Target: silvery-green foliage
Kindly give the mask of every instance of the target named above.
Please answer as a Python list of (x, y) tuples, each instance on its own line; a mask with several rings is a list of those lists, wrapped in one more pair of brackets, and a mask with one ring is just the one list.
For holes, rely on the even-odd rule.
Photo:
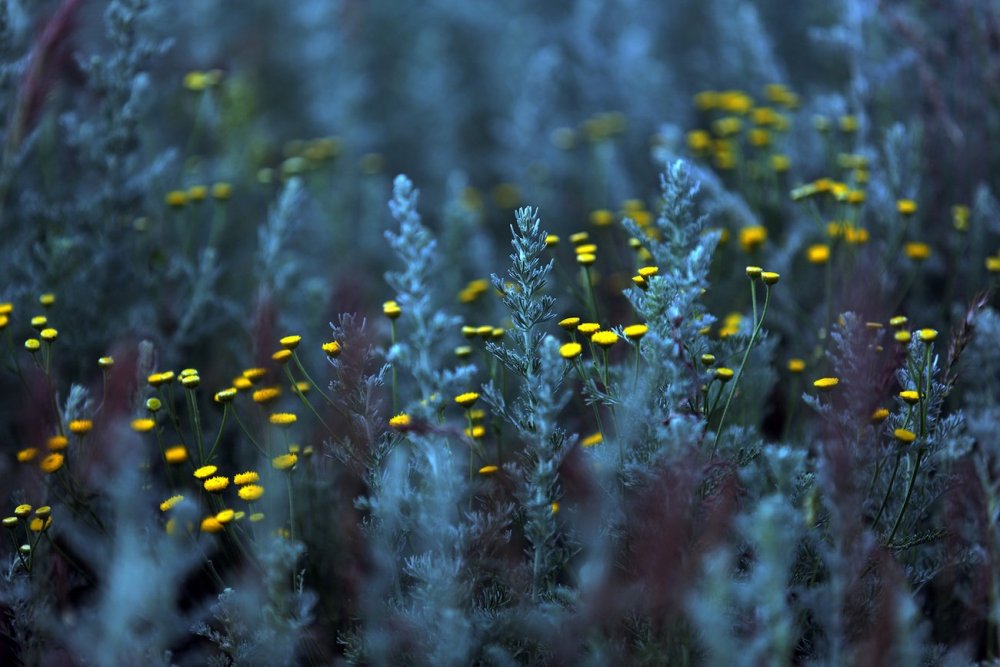
[(399, 225), (399, 232), (387, 231), (384, 236), (403, 266), (401, 270), (386, 273), (385, 279), (395, 291), (395, 298), (403, 313), (398, 321), (403, 337), (389, 351), (389, 362), (410, 370), (417, 385), (418, 394), (416, 399), (441, 406), (444, 397), (450, 397), (456, 389), (467, 385), (474, 369), (466, 364), (455, 369), (440, 370), (445, 365), (443, 351), (449, 348), (441, 342), (457, 329), (459, 320), (442, 309), (435, 293), (433, 275), (440, 268), (436, 241), (429, 230), (422, 224), (417, 208), (419, 192), (405, 175), (398, 175), (393, 183), (393, 196), (389, 204), (390, 211)]
[(258, 229), (258, 238), (256, 263), (261, 276), (265, 279), (261, 284), (262, 290), (268, 294), (281, 295), (288, 289), (300, 268), (288, 247), (292, 236), (299, 224), (302, 210), (305, 200), (305, 193), (302, 181), (298, 178), (291, 178), (283, 187), (277, 202), (269, 210), (266, 223)]
[(302, 663), (308, 651), (303, 644), (306, 630), (312, 622), (316, 597), (314, 593), (305, 590), (302, 576), (295, 571), (304, 549), (300, 543), (274, 537), (262, 543), (256, 552), (263, 574), (261, 585), (238, 585), (224, 589), (210, 609), (212, 621), (195, 624), (193, 632), (210, 640), (218, 652), (209, 658), (209, 664), (236, 667), (245, 666), (296, 665)]

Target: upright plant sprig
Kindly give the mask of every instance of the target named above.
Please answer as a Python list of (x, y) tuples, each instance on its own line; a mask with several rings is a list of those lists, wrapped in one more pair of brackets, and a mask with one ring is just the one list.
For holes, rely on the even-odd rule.
[(515, 401), (509, 407), (502, 393), (491, 383), (484, 388), (483, 397), (496, 413), (511, 422), (526, 445), (518, 493), (525, 516), (525, 534), (531, 545), (533, 591), (536, 597), (543, 597), (549, 593), (566, 555), (559, 546), (559, 531), (554, 509), (559, 496), (558, 469), (568, 449), (568, 440), (564, 431), (556, 425), (556, 416), (570, 397), (562, 387), (566, 369), (556, 340), (538, 329), (539, 325), (554, 318), (555, 299), (544, 292), (553, 261), (543, 262), (546, 234), (542, 231), (537, 209), (521, 208), (515, 212), (516, 224), (511, 226), (513, 251), (506, 281), (495, 273), (491, 277), (493, 285), (500, 293), (511, 318), (512, 328), (505, 340), (513, 341), (511, 345), (487, 342), (486, 347), (505, 367), (523, 379)]
[(408, 367), (416, 381), (421, 399), (453, 395), (461, 385), (468, 382), (473, 370), (472, 366), (463, 366), (453, 370), (439, 370), (445, 366), (442, 351), (448, 348), (440, 343), (452, 332), (458, 329), (459, 319), (440, 308), (433, 299), (432, 278), (438, 262), (437, 243), (432, 234), (422, 223), (417, 208), (419, 192), (405, 175), (398, 175), (394, 181), (392, 198), (389, 203), (390, 212), (399, 225), (399, 231), (385, 231), (385, 237), (403, 266), (402, 270), (387, 273), (384, 278), (395, 291), (395, 300), (401, 313), (398, 320), (393, 319), (396, 340), (389, 354), (393, 367)]

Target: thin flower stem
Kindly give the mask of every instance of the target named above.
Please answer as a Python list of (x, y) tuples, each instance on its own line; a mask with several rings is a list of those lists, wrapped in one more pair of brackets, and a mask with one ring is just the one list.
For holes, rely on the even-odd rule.
[(923, 448), (919, 448), (917, 454), (916, 459), (909, 479), (905, 496), (901, 507), (889, 535), (884, 542), (887, 546), (891, 545), (893, 539), (901, 525), (902, 521), (907, 509), (915, 485), (916, 479), (924, 453)]

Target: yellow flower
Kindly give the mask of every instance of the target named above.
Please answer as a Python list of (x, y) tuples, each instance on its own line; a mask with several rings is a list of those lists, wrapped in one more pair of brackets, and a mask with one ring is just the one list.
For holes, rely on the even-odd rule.
[(611, 347), (617, 343), (619, 337), (612, 331), (598, 331), (591, 336), (591, 341), (595, 344), (606, 349)]
[(62, 435), (53, 435), (47, 439), (47, 446), (50, 451), (58, 451), (65, 450), (68, 446), (68, 439)]
[(389, 426), (396, 430), (406, 430), (411, 424), (411, 417), (405, 413), (400, 413), (389, 419)]
[(634, 324), (636, 325), (631, 325), (625, 328), (623, 332), (628, 339), (639, 341), (648, 331), (648, 326), (644, 324)]
[(715, 355), (710, 353), (706, 353), (701, 355), (700, 359), (701, 363), (707, 367), (711, 366), (715, 363), (716, 359)]
[(51, 342), (55, 340), (58, 336), (58, 331), (55, 329), (50, 327), (41, 330), (40, 337), (47, 342)]
[(907, 257), (915, 261), (923, 261), (929, 258), (932, 252), (930, 247), (927, 243), (913, 242), (909, 242), (904, 245), (904, 252)]
[(203, 519), (200, 526), (200, 531), (207, 533), (220, 533), (224, 528), (223, 524), (214, 516), (210, 516)]
[(897, 210), (901, 215), (908, 216), (914, 214), (917, 209), (917, 205), (915, 201), (908, 199), (902, 199), (897, 201), (896, 206)]
[(30, 504), (21, 504), (16, 507), (14, 511), (15, 516), (23, 518), (29, 515), (33, 509)]
[(919, 330), (918, 334), (921, 341), (927, 343), (933, 342), (938, 337), (938, 331), (934, 329), (930, 328), (925, 328)]
[(167, 448), (164, 452), (164, 458), (167, 463), (172, 464), (179, 464), (185, 462), (188, 456), (186, 448), (184, 445), (175, 445)]
[(746, 276), (752, 280), (758, 277), (763, 273), (763, 268), (756, 266), (747, 266), (745, 270)]
[(272, 465), (275, 469), (282, 470), (287, 470), (293, 467), (297, 462), (298, 458), (296, 454), (290, 453), (274, 457), (272, 460)]
[(234, 476), (233, 481), (235, 485), (241, 486), (255, 483), (259, 481), (259, 474), (254, 471), (245, 471), (247, 472), (240, 473)]
[(230, 522), (235, 518), (236, 514), (234, 510), (230, 509), (224, 509), (215, 515), (216, 520), (221, 524), (226, 524)]
[(243, 486), (239, 489), (238, 494), (241, 499), (248, 502), (252, 502), (261, 498), (264, 493), (264, 489), (262, 486), (255, 484), (250, 484)]
[(168, 511), (184, 500), (184, 495), (174, 495), (160, 503), (159, 508), (161, 512), (166, 512)]
[(64, 456), (60, 453), (51, 453), (42, 460), (39, 465), (42, 471), (46, 473), (53, 473), (59, 470), (63, 466), (64, 460)]
[(93, 429), (93, 421), (86, 419), (77, 419), (69, 422), (68, 429), (71, 433), (78, 435), (84, 435)]
[(776, 284), (780, 279), (780, 274), (774, 272), (770, 272), (766, 271), (761, 273), (761, 280), (768, 286)]
[(560, 354), (564, 359), (571, 360), (580, 356), (582, 352), (582, 347), (579, 343), (572, 342), (566, 343), (560, 346)]
[(603, 435), (599, 432), (595, 432), (581, 440), (581, 446), (585, 448), (589, 448), (595, 446), (603, 441)]
[(220, 492), (228, 487), (229, 483), (229, 477), (216, 476), (215, 477), (211, 477), (205, 480), (203, 485), (205, 490), (211, 492)]
[(903, 326), (908, 323), (908, 317), (900, 315), (891, 318), (889, 322), (891, 326), (895, 328), (899, 328)]
[(211, 193), (214, 199), (222, 201), (229, 199), (232, 193), (232, 185), (226, 182), (216, 182), (211, 189)]
[(217, 392), (212, 399), (217, 403), (225, 404), (231, 402), (237, 396), (237, 389), (234, 387), (230, 387)]
[(266, 368), (255, 367), (246, 369), (242, 372), (242, 376), (248, 380), (254, 382), (266, 376), (267, 372)]
[(464, 431), (466, 436), (475, 439), (480, 439), (484, 437), (486, 432), (484, 427), (480, 425), (475, 425), (472, 429), (466, 428)]
[(393, 320), (397, 319), (401, 314), (401, 309), (395, 300), (385, 301), (383, 305), (383, 312), (386, 317)]
[(640, 275), (634, 275), (631, 279), (634, 284), (638, 287), (643, 290), (647, 290), (648, 286), (647, 281)]
[(904, 330), (899, 330), (894, 333), (894, 338), (897, 342), (905, 344), (910, 342), (911, 338), (911, 332)]
[(570, 242), (574, 245), (578, 245), (586, 242), (589, 238), (589, 234), (586, 232), (578, 232), (573, 234), (569, 238)]
[(989, 273), (996, 273), (1000, 272), (1000, 256), (991, 256), (986, 258), (985, 263), (985, 267)]
[(877, 424), (883, 422), (889, 415), (889, 410), (885, 408), (879, 408), (874, 410), (871, 416), (871, 421)]
[(600, 227), (605, 227), (611, 225), (614, 221), (614, 216), (611, 211), (604, 209), (600, 209), (591, 212), (590, 216), (590, 220), (593, 225)]
[(638, 269), (637, 274), (645, 278), (649, 278), (658, 274), (660, 269), (656, 266), (645, 266)]
[(839, 384), (839, 379), (834, 377), (826, 377), (815, 380), (813, 384), (816, 389), (823, 391), (831, 390)]
[(894, 437), (900, 442), (904, 444), (909, 444), (915, 441), (917, 436), (913, 431), (902, 428), (898, 428), (894, 430)]
[(233, 379), (232, 384), (237, 391), (241, 391), (249, 389), (252, 387), (252, 381), (242, 376), (240, 376)]
[(35, 517), (30, 521), (29, 526), (30, 531), (37, 533), (47, 530), (51, 525), (52, 521), (51, 517)]
[(39, 331), (47, 327), (47, 318), (44, 316), (35, 316), (31, 318), (30, 323), (32, 327)]
[(284, 363), (288, 361), (292, 356), (292, 351), (289, 349), (283, 349), (277, 351), (272, 354), (272, 360), (279, 363)]
[(807, 258), (810, 263), (815, 264), (824, 264), (829, 260), (830, 252), (829, 246), (825, 244), (816, 244), (810, 246), (807, 250)]
[(804, 360), (800, 358), (793, 358), (788, 361), (787, 366), (788, 371), (792, 373), (800, 373), (804, 371), (806, 364)]
[(281, 338), (279, 342), (283, 347), (290, 350), (294, 349), (298, 346), (301, 341), (301, 335), (290, 335)]
[(918, 403), (920, 399), (920, 396), (918, 392), (914, 390), (906, 390), (899, 392), (899, 397), (905, 402), (910, 405)]
[(35, 338), (29, 338), (25, 340), (24, 345), (25, 349), (30, 352), (34, 352), (40, 349), (41, 345), (39, 340)]
[(269, 416), (269, 420), (272, 425), (285, 426), (290, 426), (297, 421), (297, 416), (293, 413), (274, 413)]
[(208, 195), (208, 188), (204, 185), (194, 185), (189, 188), (187, 192), (188, 196), (191, 201), (204, 201)]
[(188, 197), (186, 192), (179, 190), (175, 190), (167, 193), (165, 197), (165, 203), (172, 208), (180, 208), (186, 205), (188, 200)]
[(715, 370), (714, 376), (722, 382), (725, 383), (729, 381), (734, 377), (735, 373), (731, 368), (725, 367), (720, 367)]
[(282, 390), (278, 387), (268, 387), (257, 390), (252, 393), (252, 399), (255, 403), (262, 404), (270, 403), (280, 396)]
[(200, 377), (196, 374), (190, 374), (186, 376), (180, 378), (181, 383), (185, 388), (193, 390), (199, 386), (200, 382)]
[(155, 428), (156, 424), (155, 420), (148, 418), (140, 418), (131, 421), (131, 429), (139, 433), (147, 433), (151, 431)]
[(596, 262), (596, 255), (591, 253), (584, 253), (576, 256), (576, 261), (582, 266), (586, 267), (591, 265)]
[(471, 407), (479, 398), (479, 394), (475, 392), (466, 392), (455, 397), (454, 401), (461, 406), (467, 408)]
[(577, 326), (577, 331), (585, 336), (591, 336), (595, 333), (600, 330), (600, 324), (586, 322), (588, 323), (582, 323)]
[(766, 242), (768, 235), (766, 228), (762, 226), (748, 226), (740, 229), (739, 236), (739, 242), (742, 249), (746, 252), (750, 252), (756, 250)]
[(548, 234), (545, 239), (545, 246), (550, 247), (557, 245), (559, 242), (559, 236), (552, 234)]
[(38, 453), (38, 449), (34, 447), (30, 447), (19, 450), (16, 454), (18, 462), (24, 463), (32, 461), (36, 458)]
[(596, 244), (583, 244), (575, 247), (574, 251), (576, 255), (587, 254), (595, 254), (597, 250)]
[(193, 476), (199, 479), (205, 479), (210, 477), (218, 471), (218, 467), (213, 465), (206, 465), (198, 468), (193, 472)]
[(328, 357), (335, 358), (339, 356), (341, 352), (341, 346), (339, 342), (335, 341), (330, 341), (322, 345), (322, 350), (326, 353)]

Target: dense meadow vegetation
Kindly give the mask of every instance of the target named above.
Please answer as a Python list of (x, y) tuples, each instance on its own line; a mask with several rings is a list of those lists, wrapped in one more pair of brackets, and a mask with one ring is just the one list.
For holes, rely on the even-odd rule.
[(1000, 316), (995, 288), (1000, 269), (1000, 7), (990, 0), (785, 2), (770, 0), (275, 1), (0, 0), (0, 518), (0, 665), (1000, 665)]

